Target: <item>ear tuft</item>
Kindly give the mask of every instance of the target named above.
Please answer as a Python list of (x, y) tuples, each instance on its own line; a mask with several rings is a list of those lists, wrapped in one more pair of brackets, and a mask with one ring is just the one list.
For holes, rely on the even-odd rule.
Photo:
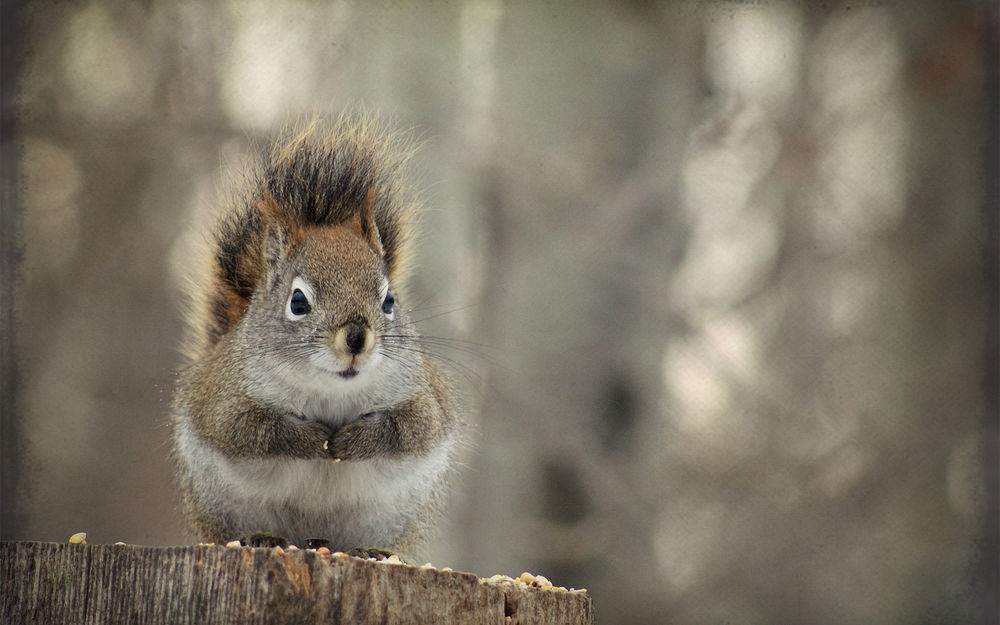
[(370, 189), (366, 193), (365, 197), (360, 208), (348, 222), (351, 229), (368, 243), (380, 256), (384, 256), (384, 252), (379, 231), (375, 222), (373, 215), (373, 208), (376, 197), (374, 190)]
[(287, 258), (289, 237), (284, 227), (277, 221), (270, 221), (267, 225), (264, 235), (263, 250), (263, 255), (266, 268), (266, 272), (270, 277), (284, 263)]

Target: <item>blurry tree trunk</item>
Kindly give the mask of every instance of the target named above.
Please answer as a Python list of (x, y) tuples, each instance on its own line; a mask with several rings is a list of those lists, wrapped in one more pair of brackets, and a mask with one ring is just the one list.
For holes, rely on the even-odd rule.
[[(985, 351), (983, 446), (982, 454), (985, 459), (986, 509), (979, 574), (981, 575), (986, 598), (982, 616), (982, 623), (1000, 622), (1000, 595), (995, 591), (1000, 584), (1000, 473), (997, 469), (1000, 462), (1000, 246), (1000, 185), (996, 180), (996, 172), (1000, 170), (1000, 62), (995, 54), (985, 54), (987, 79), (985, 85), (988, 118), (986, 124), (986, 146), (982, 179), (991, 181), (985, 185), (983, 209), (984, 238), (984, 270), (987, 286), (988, 310)], [(995, 21), (992, 28), (985, 28), (986, 49), (996, 51), (1000, 42), (1000, 31)]]
[[(16, 229), (18, 217), (18, 147), (15, 140), (15, 118), (17, 69), (21, 42), (19, 13), (14, 3), (4, 3), (0, 28), (2, 32), (2, 80), (0, 90), (0, 183), (0, 491), (5, 499), (13, 498), (19, 486), (21, 437), (19, 420), (14, 418), (15, 394), (18, 381), (14, 348), (14, 296), (21, 251)], [(15, 536), (20, 530), (21, 511), (15, 505), (3, 505), (0, 510), (0, 535), (7, 537)]]
[(135, 623), (180, 625), (186, 623), (321, 623), (363, 625), (370, 623), (450, 623), (593, 624), (591, 600), (586, 594), (535, 589), (520, 585), (482, 583), (472, 574), (377, 563), (349, 557), (322, 556), (313, 551), (196, 546), (184, 547), (145, 547), (125, 545), (78, 545), (30, 542), (0, 543), (0, 613), (3, 623)]

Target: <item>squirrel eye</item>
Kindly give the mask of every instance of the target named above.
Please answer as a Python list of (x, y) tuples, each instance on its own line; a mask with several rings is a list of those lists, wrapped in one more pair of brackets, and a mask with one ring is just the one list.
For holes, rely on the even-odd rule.
[(288, 309), (292, 316), (299, 317), (306, 315), (311, 311), (311, 307), (307, 297), (301, 289), (295, 288), (289, 300)]
[(395, 299), (391, 291), (386, 290), (386, 294), (381, 307), (384, 314), (391, 316), (393, 314), (393, 310), (395, 302)]
[(300, 276), (296, 276), (293, 280), (291, 286), (292, 292), (287, 301), (284, 314), (285, 318), (291, 321), (297, 321), (301, 319), (312, 310), (312, 303), (315, 297), (313, 289), (309, 283)]

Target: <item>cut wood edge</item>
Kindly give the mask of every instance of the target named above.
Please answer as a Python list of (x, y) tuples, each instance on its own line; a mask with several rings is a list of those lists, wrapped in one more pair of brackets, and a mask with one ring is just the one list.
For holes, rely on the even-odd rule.
[(315, 551), (202, 545), (174, 547), (153, 547), (121, 544), (99, 545), (32, 542), (0, 542), (0, 621), (7, 623), (146, 623), (150, 624), (305, 623), (345, 624), (437, 622), (525, 625), (541, 624), (592, 625), (594, 621), (592, 599), (586, 592), (536, 588), (520, 582), (490, 581), (469, 573), (360, 559), (341, 554), (323, 555)]

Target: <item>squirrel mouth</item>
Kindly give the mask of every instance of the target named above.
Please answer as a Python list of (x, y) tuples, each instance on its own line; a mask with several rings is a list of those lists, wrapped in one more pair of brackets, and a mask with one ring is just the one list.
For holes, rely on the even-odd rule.
[(352, 366), (342, 371), (338, 372), (337, 371), (337, 375), (345, 379), (350, 379), (358, 375), (359, 371)]

